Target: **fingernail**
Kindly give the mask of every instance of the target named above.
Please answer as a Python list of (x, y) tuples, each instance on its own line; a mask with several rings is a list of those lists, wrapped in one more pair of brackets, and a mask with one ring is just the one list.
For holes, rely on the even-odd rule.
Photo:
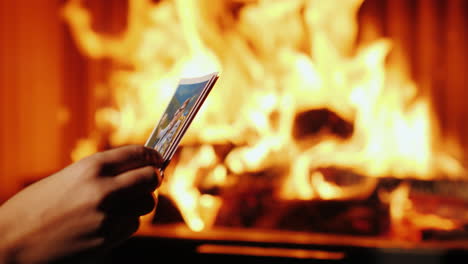
[(155, 169), (155, 174), (157, 175), (155, 175), (157, 178), (157, 184), (156, 188), (159, 188), (162, 183), (162, 182), (164, 178), (164, 171), (163, 171), (158, 168)]

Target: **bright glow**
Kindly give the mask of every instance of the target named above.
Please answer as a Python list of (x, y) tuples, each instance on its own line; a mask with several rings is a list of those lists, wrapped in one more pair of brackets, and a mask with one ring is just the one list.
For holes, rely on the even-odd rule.
[[(234, 15), (228, 1), (165, 0), (161, 1), (141, 0), (129, 1), (128, 28), (118, 37), (112, 38), (93, 31), (91, 27), (91, 16), (80, 0), (69, 0), (64, 8), (64, 15), (82, 52), (93, 58), (110, 58), (124, 66), (112, 72), (109, 84), (112, 91), (113, 106), (99, 110), (96, 116), (97, 132), (88, 139), (79, 143), (73, 154), (74, 159), (97, 150), (101, 131), (110, 132), (110, 145), (144, 142), (162, 113), (180, 77), (199, 75), (214, 70), (224, 73), (221, 77), (182, 141), (183, 146), (176, 167), (161, 190), (175, 201), (189, 227), (198, 231), (210, 226), (222, 202), (218, 197), (202, 195), (196, 187), (201, 173), (209, 172), (205, 183), (222, 187), (228, 178), (276, 167), (289, 167), (283, 186), (276, 194), (283, 199), (362, 199), (372, 193), (380, 177), (389, 175), (400, 178), (410, 177), (424, 179), (442, 177), (457, 178), (464, 172), (456, 158), (450, 155), (452, 148), (437, 138), (437, 126), (428, 99), (418, 95), (416, 85), (397, 69), (391, 69), (384, 63), (391, 48), (391, 40), (379, 39), (368, 45), (356, 46), (358, 26), (356, 16), (363, 0), (239, 1), (239, 8)], [(318, 139), (312, 144), (294, 139), (293, 134), (297, 113), (326, 108), (354, 126), (353, 134), (346, 141), (331, 135)], [(356, 185), (344, 188), (327, 181), (317, 169), (329, 166), (353, 169), (355, 173), (372, 177)], [(395, 196), (391, 207), (393, 218), (398, 219), (404, 217), (405, 210), (397, 209), (401, 199)], [(214, 145), (233, 145), (225, 159), (218, 159)]]

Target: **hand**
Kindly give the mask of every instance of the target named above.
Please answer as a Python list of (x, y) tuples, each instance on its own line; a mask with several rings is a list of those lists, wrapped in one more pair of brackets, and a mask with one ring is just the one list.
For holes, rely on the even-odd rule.
[(52, 175), (29, 186), (18, 193), (0, 207), (0, 263), (47, 263), (73, 254), (109, 248), (129, 237), (138, 229), (140, 216), (151, 212), (155, 206), (155, 198), (153, 192), (161, 183), (162, 177), (156, 168), (163, 165), (162, 159), (155, 150), (141, 146), (132, 145), (117, 148), (92, 155), (77, 162)]

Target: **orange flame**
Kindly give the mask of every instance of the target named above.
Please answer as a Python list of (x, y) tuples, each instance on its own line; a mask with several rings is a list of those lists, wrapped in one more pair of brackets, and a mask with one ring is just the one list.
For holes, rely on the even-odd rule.
[[(437, 125), (428, 99), (418, 95), (416, 85), (397, 69), (388, 69), (385, 60), (391, 48), (391, 40), (379, 39), (367, 46), (355, 47), (358, 26), (356, 16), (363, 0), (225, 1), (166, 0), (155, 3), (149, 0), (129, 0), (128, 27), (121, 37), (110, 38), (91, 30), (91, 17), (80, 0), (69, 0), (65, 6), (63, 12), (82, 51), (92, 58), (108, 57), (130, 67), (113, 71), (110, 83), (115, 106), (97, 111), (97, 130), (110, 127), (112, 131), (110, 141), (112, 145), (144, 142), (161, 114), (180, 76), (198, 75), (213, 70), (222, 71), (222, 77), (183, 139), (181, 153), (176, 167), (161, 190), (176, 202), (188, 226), (195, 230), (201, 230), (211, 225), (223, 201), (218, 197), (201, 194), (194, 185), (200, 170), (211, 171), (206, 179), (221, 186), (229, 175), (239, 175), (285, 165), (289, 170), (278, 196), (284, 199), (359, 199), (367, 197), (375, 188), (379, 177), (386, 176), (432, 179), (438, 177), (462, 177), (464, 170), (457, 160), (448, 154), (451, 150), (441, 149), (442, 142), (437, 137)], [(355, 126), (351, 138), (344, 140), (330, 136), (309, 147), (293, 137), (295, 117), (299, 113), (320, 108), (327, 108)], [(330, 166), (344, 167), (370, 177), (358, 185), (344, 188), (329, 182), (315, 169)], [(216, 157), (213, 144), (229, 144), (235, 145), (223, 161)], [(76, 148), (74, 157), (83, 156), (96, 149), (89, 138)], [(242, 7), (234, 15), (234, 4)]]

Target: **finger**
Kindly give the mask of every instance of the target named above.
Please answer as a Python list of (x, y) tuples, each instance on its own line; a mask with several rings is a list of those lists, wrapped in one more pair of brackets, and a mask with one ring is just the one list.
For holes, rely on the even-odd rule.
[(148, 193), (152, 192), (159, 187), (162, 181), (162, 175), (158, 169), (151, 166), (146, 166), (144, 167), (130, 170), (120, 174), (115, 177), (111, 178), (111, 186), (114, 191), (120, 190), (124, 190), (131, 193)]
[(164, 161), (157, 151), (153, 149), (138, 145), (129, 145), (121, 147), (102, 152), (101, 156), (103, 164), (103, 173), (106, 175), (117, 175), (123, 172), (141, 167), (148, 166), (163, 167)]
[(147, 214), (151, 212), (155, 209), (156, 203), (153, 193), (149, 194), (143, 195), (142, 196), (135, 199), (134, 199), (128, 203), (128, 210), (124, 213), (133, 214), (137, 216), (142, 216)]
[(121, 201), (118, 203), (118, 207), (115, 207), (113, 211), (109, 213), (118, 215), (137, 216), (142, 216), (152, 212), (156, 205), (155, 199), (153, 193), (149, 194), (143, 194), (131, 196), (122, 197)]
[[(103, 178), (101, 184), (109, 191), (106, 191), (107, 194), (102, 201), (100, 205), (100, 209), (106, 212), (125, 212), (132, 203), (135, 204), (134, 200), (139, 199), (144, 195), (153, 194), (154, 190), (161, 184), (162, 178), (158, 170), (151, 166), (147, 166), (142, 168), (131, 170), (114, 177)], [(137, 204), (136, 208), (137, 212), (141, 211)], [(149, 204), (152, 208), (155, 205)], [(146, 203), (143, 207), (146, 208)], [(144, 208), (143, 211), (147, 211)]]
[(147, 214), (151, 212), (155, 209), (156, 205), (157, 198), (154, 193), (147, 193), (131, 194), (127, 192), (117, 192), (105, 198), (99, 207), (101, 211), (105, 212), (106, 214), (128, 216), (142, 216)]
[(113, 215), (105, 219), (99, 231), (98, 230), (98, 235), (104, 238), (106, 244), (113, 244), (121, 241), (126, 239), (130, 236), (137, 231), (140, 225), (139, 217), (129, 216), (117, 216)]

